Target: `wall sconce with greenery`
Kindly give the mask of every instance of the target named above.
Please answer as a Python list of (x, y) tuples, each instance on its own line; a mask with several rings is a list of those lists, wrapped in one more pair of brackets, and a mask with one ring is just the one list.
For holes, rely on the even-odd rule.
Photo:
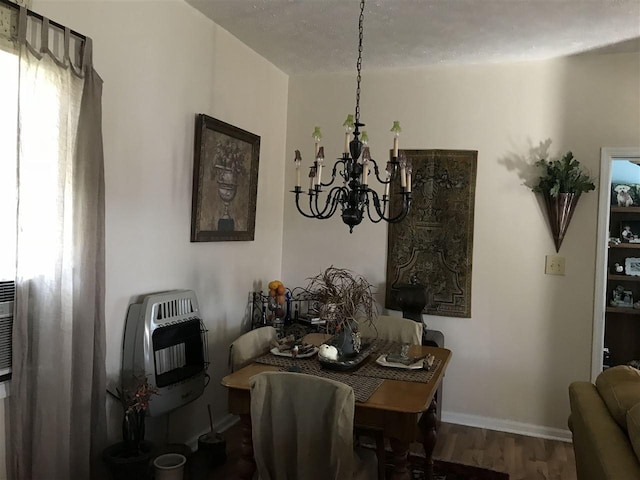
[(579, 198), (581, 194), (596, 189), (592, 178), (583, 170), (579, 161), (575, 158), (570, 150), (559, 160), (540, 159), (534, 165), (545, 168), (539, 179), (539, 183), (531, 189), (543, 195), (557, 252), (560, 248)]

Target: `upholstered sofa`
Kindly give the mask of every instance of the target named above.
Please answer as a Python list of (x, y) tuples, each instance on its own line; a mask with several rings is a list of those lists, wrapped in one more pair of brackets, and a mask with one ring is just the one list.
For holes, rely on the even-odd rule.
[(617, 366), (606, 370), (597, 377), (595, 385), (589, 382), (574, 382), (569, 386), (570, 408), (569, 427), (572, 432), (578, 480), (640, 480), (640, 371), (628, 366)]

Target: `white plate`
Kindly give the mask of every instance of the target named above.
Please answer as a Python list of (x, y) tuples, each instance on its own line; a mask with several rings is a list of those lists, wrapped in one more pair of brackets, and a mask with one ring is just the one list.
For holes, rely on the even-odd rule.
[[(273, 347), (270, 351), (273, 355), (287, 357), (291, 358), (292, 356), (291, 351), (289, 350), (282, 352), (279, 351), (278, 347)], [(317, 353), (318, 351), (318, 347), (314, 347), (310, 352), (303, 354), (298, 354), (296, 358), (298, 359), (302, 359), (311, 357)]]
[(412, 364), (406, 365), (401, 363), (391, 362), (386, 361), (387, 354), (383, 354), (376, 359), (376, 363), (382, 366), (387, 367), (397, 368), (411, 370), (422, 369), (423, 365), (424, 359), (421, 359)]

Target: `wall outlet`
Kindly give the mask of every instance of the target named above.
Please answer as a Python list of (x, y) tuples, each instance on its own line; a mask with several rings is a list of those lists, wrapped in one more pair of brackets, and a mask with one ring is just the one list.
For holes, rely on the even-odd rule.
[(565, 257), (554, 255), (546, 255), (545, 274), (552, 275), (565, 275)]

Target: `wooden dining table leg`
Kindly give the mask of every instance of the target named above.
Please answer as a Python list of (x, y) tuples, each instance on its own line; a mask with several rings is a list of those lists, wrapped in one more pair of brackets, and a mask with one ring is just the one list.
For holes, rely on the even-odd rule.
[(393, 438), (389, 438), (389, 440), (392, 452), (392, 456), (393, 470), (391, 474), (391, 480), (410, 480), (410, 473), (408, 467), (408, 462), (409, 442), (403, 441)]
[(252, 437), (251, 415), (246, 414), (240, 415), (240, 420), (242, 427), (242, 435), (240, 451), (240, 456), (238, 462), (238, 475), (241, 480), (251, 480), (256, 470)]
[(429, 407), (422, 416), (418, 424), (422, 434), (423, 444), (425, 455), (424, 467), (425, 471), (425, 480), (431, 480), (433, 477), (433, 468), (434, 464), (433, 457), (433, 452), (435, 447), (437, 436), (437, 408), (436, 401), (433, 399)]

